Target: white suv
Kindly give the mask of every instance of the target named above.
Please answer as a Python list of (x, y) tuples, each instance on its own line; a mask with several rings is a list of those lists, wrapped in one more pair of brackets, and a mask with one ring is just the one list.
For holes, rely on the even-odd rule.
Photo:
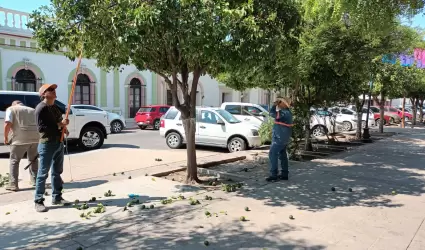
[(126, 123), (125, 118), (121, 115), (111, 112), (106, 111), (96, 106), (90, 105), (76, 104), (70, 106), (75, 109), (79, 109), (80, 111), (95, 112), (106, 112), (109, 120), (111, 129), (111, 133), (118, 133), (122, 132), (123, 129), (126, 128)]
[[(107, 112), (92, 112), (79, 109), (74, 109), (71, 105), (69, 116), (69, 124), (67, 127), (69, 131), (68, 142), (71, 143), (77, 142), (78, 146), (86, 150), (97, 149), (101, 147), (110, 132), (110, 123), (108, 120)], [(4, 124), (5, 113), (6, 109), (10, 106), (13, 101), (18, 100), (20, 101), (29, 107), (35, 108), (40, 101), (40, 98), (37, 92), (15, 91), (0, 91), (0, 124)], [(61, 102), (56, 100), (55, 103), (64, 115), (66, 111), (66, 105)], [(0, 138), (3, 138), (4, 129), (0, 129)], [(3, 144), (3, 140), (0, 143)]]
[(269, 112), (259, 105), (251, 103), (233, 102), (225, 102), (221, 105), (221, 109), (223, 109), (229, 112), (230, 113), (242, 122), (251, 124), (258, 128), (260, 127), (262, 123), (266, 120), (264, 113), (268, 113)]
[[(253, 147), (260, 146), (261, 142), (257, 128), (249, 124), (242, 123), (231, 114), (225, 110), (217, 108), (201, 108), (196, 108), (196, 124), (195, 145), (202, 145), (213, 146), (227, 148), (230, 152), (241, 151)], [(166, 138), (166, 143), (170, 148), (175, 149), (180, 148), (185, 142), (185, 134), (180, 111), (173, 107), (172, 106), (161, 119), (160, 124), (160, 135)]]

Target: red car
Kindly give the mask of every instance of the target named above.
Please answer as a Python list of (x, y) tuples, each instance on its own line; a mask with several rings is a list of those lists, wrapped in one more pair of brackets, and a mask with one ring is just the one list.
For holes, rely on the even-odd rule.
[[(374, 118), (377, 126), (379, 126), (380, 118), (380, 109), (377, 107), (371, 106), (370, 109), (374, 114)], [(385, 124), (390, 124), (391, 116), (387, 115), (384, 114)]]
[[(384, 108), (385, 112), (387, 112), (398, 115), (401, 118), (399, 119), (403, 119), (403, 113), (402, 111), (397, 109), (393, 107), (391, 107), (385, 106)], [(404, 114), (405, 112), (405, 121), (411, 120), (413, 119), (413, 115), (405, 111)]]
[(158, 130), (159, 130), (160, 126), (160, 120), (161, 116), (165, 114), (168, 110), (171, 107), (167, 105), (150, 105), (142, 107), (141, 107), (136, 114), (134, 118), (135, 122), (136, 122), (140, 129), (144, 130), (148, 127), (153, 127), (153, 129)]

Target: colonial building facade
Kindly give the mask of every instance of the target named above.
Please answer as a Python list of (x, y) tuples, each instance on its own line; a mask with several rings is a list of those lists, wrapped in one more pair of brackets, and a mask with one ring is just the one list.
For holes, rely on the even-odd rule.
[[(65, 57), (66, 47), (53, 53), (46, 53), (38, 51), (36, 41), (32, 39), (32, 31), (25, 27), (29, 17), (28, 13), (7, 9), (0, 7), (0, 90), (36, 91), (44, 83), (54, 83), (59, 86), (57, 90), (58, 99), (67, 104), (77, 64), (76, 60), (72, 61)], [(171, 104), (171, 93), (162, 78), (150, 71), (138, 71), (134, 65), (123, 66), (121, 71), (116, 70), (108, 72), (96, 66), (96, 60), (84, 58), (78, 71), (76, 88), (72, 103), (77, 104), (88, 104), (95, 105), (109, 111), (121, 114), (127, 118), (133, 118), (140, 106), (152, 104)], [(266, 104), (269, 99), (268, 92), (260, 89), (254, 89), (243, 92), (236, 91), (227, 87), (207, 75), (201, 77), (197, 94), (197, 105), (210, 106), (217, 106), (226, 101), (239, 101)]]

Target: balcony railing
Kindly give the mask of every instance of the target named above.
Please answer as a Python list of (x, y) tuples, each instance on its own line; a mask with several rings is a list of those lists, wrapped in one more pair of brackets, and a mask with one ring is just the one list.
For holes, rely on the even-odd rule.
[(27, 26), (27, 24), (30, 18), (29, 17), (29, 13), (19, 11), (0, 7), (0, 30), (4, 30), (9, 31), (21, 33), (31, 34), (32, 32)]

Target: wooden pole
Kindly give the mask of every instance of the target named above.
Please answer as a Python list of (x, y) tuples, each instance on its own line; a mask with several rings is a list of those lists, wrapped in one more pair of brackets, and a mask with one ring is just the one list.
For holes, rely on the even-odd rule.
[[(78, 73), (81, 64), (82, 56), (82, 50), (81, 52), (78, 61), (76, 70), (74, 76), (72, 85), (71, 92), (69, 96), (68, 104), (65, 116), (65, 119), (68, 119), (69, 114), (70, 110), (70, 106), (71, 106), (75, 89)], [(63, 142), (64, 137), (65, 129), (62, 129), (62, 132), (60, 142)]]

